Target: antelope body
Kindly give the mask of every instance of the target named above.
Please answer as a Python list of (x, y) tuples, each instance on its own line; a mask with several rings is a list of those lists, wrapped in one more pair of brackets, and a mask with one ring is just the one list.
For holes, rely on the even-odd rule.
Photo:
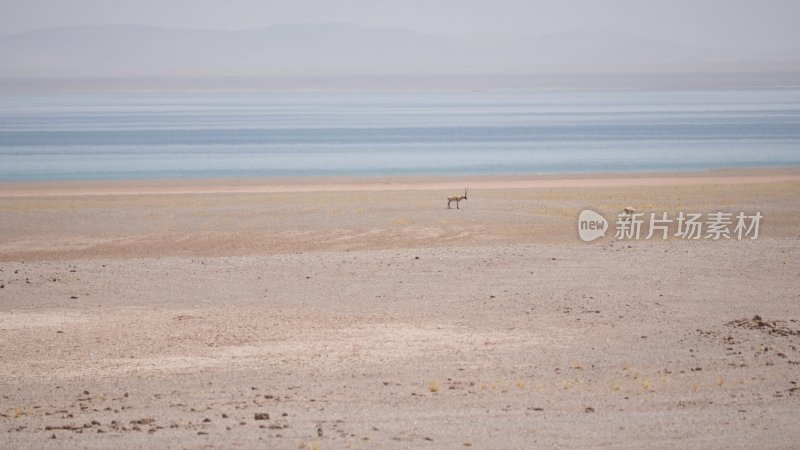
[(458, 210), (459, 208), (460, 210), (459, 203), (462, 200), (467, 200), (467, 190), (465, 187), (465, 191), (463, 196), (457, 195), (455, 195), (447, 197), (447, 208), (451, 210), (451, 202), (455, 202)]

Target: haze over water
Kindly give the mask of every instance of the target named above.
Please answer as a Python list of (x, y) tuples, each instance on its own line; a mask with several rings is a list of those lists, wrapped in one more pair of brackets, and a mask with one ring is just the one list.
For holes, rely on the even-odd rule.
[(210, 92), (98, 94), (9, 94), (0, 96), (0, 180), (32, 180), (294, 176), (354, 176), (507, 174), (694, 170), (743, 167), (776, 167), (800, 164), (800, 90), (670, 91), (352, 91)]

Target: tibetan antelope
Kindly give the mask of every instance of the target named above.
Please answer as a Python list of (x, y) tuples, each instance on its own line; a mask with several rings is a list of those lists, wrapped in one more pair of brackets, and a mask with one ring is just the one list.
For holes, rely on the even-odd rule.
[(623, 209), (623, 213), (622, 216), (625, 220), (629, 220), (633, 218), (633, 216), (636, 212), (635, 208), (631, 206), (628, 206)]
[(447, 208), (451, 210), (451, 202), (455, 202), (458, 210), (459, 208), (460, 210), (459, 203), (462, 200), (467, 200), (467, 190), (465, 187), (465, 191), (463, 196), (456, 195), (450, 196), (447, 199)]

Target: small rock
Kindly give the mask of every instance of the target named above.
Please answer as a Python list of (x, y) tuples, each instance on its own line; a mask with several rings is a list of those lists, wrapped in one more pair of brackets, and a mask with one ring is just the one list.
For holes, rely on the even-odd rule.
[(267, 413), (255, 413), (254, 415), (254, 419), (257, 420), (269, 420), (270, 418), (269, 414)]
[(229, 416), (225, 413), (224, 413), (220, 416), (223, 418), (228, 418)]
[(206, 418), (202, 421), (205, 423), (209, 423), (211, 422), (210, 418)]
[(596, 410), (592, 407), (586, 407), (585, 410), (586, 413), (594, 413), (595, 411)]
[(78, 299), (78, 297), (76, 296), (70, 296), (70, 299)]

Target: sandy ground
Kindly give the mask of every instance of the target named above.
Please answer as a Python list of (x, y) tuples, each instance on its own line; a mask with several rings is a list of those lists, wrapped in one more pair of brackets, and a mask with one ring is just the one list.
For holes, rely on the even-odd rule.
[[(470, 179), (292, 182), (240, 181), (2, 184), (0, 194), (0, 448), (479, 448), (584, 447), (797, 448), (800, 432), (800, 169), (687, 174)], [(611, 218), (626, 205), (653, 212), (761, 212), (764, 216), (758, 240), (660, 240), (580, 242), (575, 228), (578, 211), (589, 207)], [(447, 210), (444, 199), (465, 183), (472, 189), (461, 210)]]

